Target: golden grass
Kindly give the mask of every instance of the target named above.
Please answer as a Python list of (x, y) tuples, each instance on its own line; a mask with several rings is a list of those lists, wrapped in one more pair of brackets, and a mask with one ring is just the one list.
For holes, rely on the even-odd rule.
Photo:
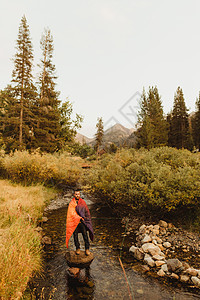
[(55, 197), (55, 191), (47, 189), (42, 186), (37, 186), (25, 187), (12, 184), (5, 180), (0, 180), (0, 262), (0, 299), (20, 299), (33, 272), (41, 270), (41, 256), (40, 235), (34, 229), (36, 225), (37, 218), (41, 217), (43, 208), (46, 202)]

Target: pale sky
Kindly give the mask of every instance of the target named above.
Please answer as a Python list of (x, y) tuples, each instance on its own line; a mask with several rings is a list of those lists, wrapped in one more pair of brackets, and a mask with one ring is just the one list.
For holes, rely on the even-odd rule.
[(41, 35), (45, 27), (49, 27), (53, 35), (54, 41), (54, 61), (58, 75), (57, 84), (57, 90), (61, 91), (61, 100), (68, 98), (73, 103), (74, 111), (85, 116), (82, 128), (79, 132), (89, 137), (93, 137), (98, 117), (102, 117), (105, 124), (105, 129), (117, 121), (129, 128), (133, 127), (136, 120), (135, 112), (138, 106), (137, 100), (143, 88), (147, 90), (149, 86), (157, 86), (162, 99), (165, 114), (170, 111), (173, 105), (174, 94), (178, 86), (182, 88), (184, 93), (186, 104), (190, 111), (194, 111), (196, 98), (200, 90), (200, 0), (85, 0), (9, 0), (5, 1), (1, 0), (0, 13), (0, 70), (0, 89), (4, 89), (11, 80), (13, 65), (12, 59), (15, 53), (15, 47), (21, 17), (25, 14), (28, 22), (34, 50), (35, 67), (34, 72), (35, 77), (38, 72), (37, 65), (41, 56), (40, 43)]

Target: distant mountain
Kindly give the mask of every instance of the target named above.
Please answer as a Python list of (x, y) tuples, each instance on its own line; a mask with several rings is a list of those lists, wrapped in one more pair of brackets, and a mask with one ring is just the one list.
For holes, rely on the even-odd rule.
[(86, 144), (84, 143), (88, 144), (93, 140), (95, 139), (93, 138), (89, 138), (79, 133), (78, 132), (75, 138), (75, 141), (80, 143), (81, 144)]
[[(104, 132), (103, 143), (102, 147), (108, 146), (113, 143), (117, 145), (118, 146), (123, 146), (123, 145), (128, 143), (128, 145), (133, 144), (135, 140), (134, 130), (133, 128), (129, 129), (118, 123), (113, 126), (109, 128)], [(92, 147), (95, 145), (95, 138), (87, 138), (87, 137), (83, 135), (78, 133), (75, 139), (81, 143), (81, 144), (84, 143), (84, 142)]]

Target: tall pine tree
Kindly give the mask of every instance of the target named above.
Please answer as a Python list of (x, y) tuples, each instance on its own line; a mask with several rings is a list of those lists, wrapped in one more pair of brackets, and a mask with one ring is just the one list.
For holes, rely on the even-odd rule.
[(10, 106), (13, 105), (9, 110), (13, 110), (12, 114), (14, 118), (19, 120), (18, 124), (14, 123), (9, 125), (17, 126), (19, 139), (19, 143), (16, 143), (17, 137), (12, 131), (12, 137), (14, 142), (11, 148), (19, 147), (19, 149), (28, 148), (30, 147), (31, 140), (31, 136), (33, 129), (35, 125), (35, 117), (32, 111), (32, 108), (35, 102), (36, 96), (36, 89), (33, 83), (33, 77), (32, 73), (33, 65), (33, 49), (30, 37), (30, 33), (28, 24), (25, 16), (23, 16), (20, 23), (18, 36), (16, 48), (17, 51), (15, 55), (14, 62), (14, 69), (12, 75), (12, 94)]
[(101, 117), (99, 118), (98, 118), (96, 126), (97, 130), (96, 134), (95, 135), (95, 144), (94, 149), (96, 150), (97, 156), (99, 153), (99, 149), (101, 145), (102, 145), (104, 132), (103, 123), (102, 117)]
[(200, 94), (199, 92), (199, 96), (196, 100), (196, 109), (195, 113), (192, 117), (192, 134), (195, 147), (200, 150)]
[(191, 149), (192, 147), (191, 135), (189, 126), (189, 122), (188, 115), (186, 106), (182, 89), (178, 87), (174, 97), (174, 101), (173, 108), (171, 115), (172, 116), (168, 116), (168, 120), (170, 120), (169, 144), (169, 146), (175, 147), (179, 149), (184, 148), (186, 148)]
[(160, 95), (159, 95), (157, 87), (149, 87), (148, 95), (147, 96), (144, 89), (141, 99), (140, 107), (140, 111), (138, 115), (138, 122), (139, 128), (137, 131), (138, 147), (144, 147), (150, 149), (150, 148), (165, 145), (167, 144), (168, 134), (168, 125), (164, 117), (163, 112), (162, 104)]
[(39, 119), (35, 133), (37, 145), (43, 151), (53, 152), (61, 148), (61, 144), (60, 138), (61, 124), (61, 117), (59, 107), (61, 101), (59, 99), (59, 93), (56, 89), (56, 81), (57, 77), (55, 73), (55, 66), (53, 63), (53, 52), (54, 48), (53, 43), (53, 38), (49, 29), (45, 29), (40, 42), (42, 53), (42, 57), (39, 66), (41, 70), (39, 78), (39, 82), (40, 97), (39, 97), (36, 109), (38, 110), (38, 115)]

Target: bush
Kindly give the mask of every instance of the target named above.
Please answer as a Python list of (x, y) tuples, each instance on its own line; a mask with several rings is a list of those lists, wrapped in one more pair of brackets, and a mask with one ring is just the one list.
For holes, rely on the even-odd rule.
[(27, 185), (41, 183), (48, 185), (64, 184), (65, 185), (75, 185), (77, 182), (81, 174), (81, 168), (80, 163), (83, 161), (79, 158), (74, 158), (69, 156), (65, 153), (60, 154), (41, 154), (37, 152), (31, 154), (26, 151), (17, 151), (11, 155), (7, 155), (0, 159), (0, 167), (2, 170), (2, 177), (10, 179), (15, 182), (20, 183)]
[(156, 208), (165, 211), (177, 210), (181, 207), (187, 207), (194, 206), (199, 203), (200, 187), (200, 153), (192, 153), (187, 150), (179, 150), (167, 147), (154, 148), (149, 151), (144, 149), (136, 150), (132, 149), (128, 150), (124, 149), (118, 151), (113, 155), (105, 155), (85, 176), (83, 182), (87, 190), (95, 193), (117, 203), (122, 203), (132, 207), (134, 209), (141, 209), (145, 208), (150, 209)]

